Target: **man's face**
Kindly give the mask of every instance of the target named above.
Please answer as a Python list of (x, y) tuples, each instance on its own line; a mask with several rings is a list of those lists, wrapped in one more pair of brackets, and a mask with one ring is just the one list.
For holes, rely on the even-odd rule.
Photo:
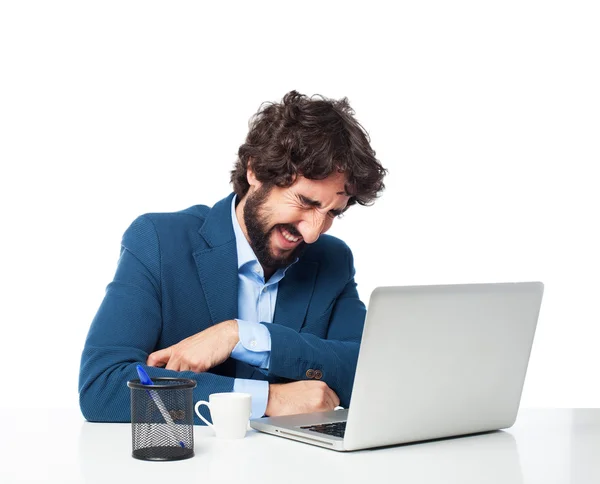
[(324, 180), (312, 180), (299, 176), (293, 185), (287, 188), (282, 188), (275, 186), (268, 189), (249, 174), (250, 187), (244, 207), (244, 222), (249, 242), (262, 266), (274, 270), (288, 265), (301, 255), (307, 244), (314, 243), (321, 234), (329, 230), (335, 217), (343, 212), (350, 198), (345, 192), (345, 174), (335, 172)]

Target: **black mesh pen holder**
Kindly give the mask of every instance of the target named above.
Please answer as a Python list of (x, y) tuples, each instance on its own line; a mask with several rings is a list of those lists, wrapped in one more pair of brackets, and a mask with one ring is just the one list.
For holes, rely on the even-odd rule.
[(169, 461), (186, 459), (194, 456), (194, 437), (193, 428), (194, 420), (193, 397), (193, 389), (196, 385), (195, 381), (189, 379), (171, 378), (152, 378), (153, 385), (142, 385), (139, 379), (131, 380), (127, 384), (131, 391), (132, 456), (137, 459), (155, 461)]

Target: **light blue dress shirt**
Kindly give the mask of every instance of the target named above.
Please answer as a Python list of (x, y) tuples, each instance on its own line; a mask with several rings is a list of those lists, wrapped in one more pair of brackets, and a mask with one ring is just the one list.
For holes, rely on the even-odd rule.
[[(263, 370), (268, 369), (270, 363), (271, 341), (270, 334), (267, 328), (259, 323), (272, 323), (276, 301), (279, 281), (284, 277), (287, 270), (293, 263), (285, 268), (277, 270), (265, 284), (264, 272), (245, 236), (238, 222), (235, 211), (235, 203), (238, 196), (234, 196), (231, 208), (233, 228), (235, 233), (238, 262), (238, 316), (239, 336), (240, 340), (232, 351), (231, 357), (249, 364)], [(269, 385), (267, 381), (244, 379), (235, 379), (233, 391), (252, 394), (252, 418), (262, 417), (265, 413), (268, 400)]]

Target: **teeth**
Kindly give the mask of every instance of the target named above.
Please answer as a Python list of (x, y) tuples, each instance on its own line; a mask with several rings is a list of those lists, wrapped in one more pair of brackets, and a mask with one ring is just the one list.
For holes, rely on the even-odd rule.
[(296, 242), (301, 238), (299, 237), (294, 237), (285, 229), (281, 228), (281, 230), (280, 231), (285, 239), (291, 242)]

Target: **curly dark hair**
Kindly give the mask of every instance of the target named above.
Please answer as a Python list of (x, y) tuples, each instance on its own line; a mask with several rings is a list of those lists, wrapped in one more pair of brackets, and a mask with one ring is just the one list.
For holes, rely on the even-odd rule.
[(369, 135), (354, 118), (354, 112), (346, 97), (339, 100), (332, 100), (321, 96), (317, 99), (310, 98), (294, 90), (286, 94), (281, 103), (264, 103), (250, 121), (248, 134), (245, 143), (238, 149), (238, 159), (231, 173), (231, 181), (238, 197), (242, 198), (248, 192), (247, 170), (249, 159), (257, 179), (267, 187), (290, 187), (298, 175), (315, 180), (325, 179), (336, 170), (347, 175), (346, 191), (350, 196), (348, 207), (354, 204), (371, 205), (384, 188), (383, 178), (387, 172), (375, 157), (375, 151), (371, 148)]

